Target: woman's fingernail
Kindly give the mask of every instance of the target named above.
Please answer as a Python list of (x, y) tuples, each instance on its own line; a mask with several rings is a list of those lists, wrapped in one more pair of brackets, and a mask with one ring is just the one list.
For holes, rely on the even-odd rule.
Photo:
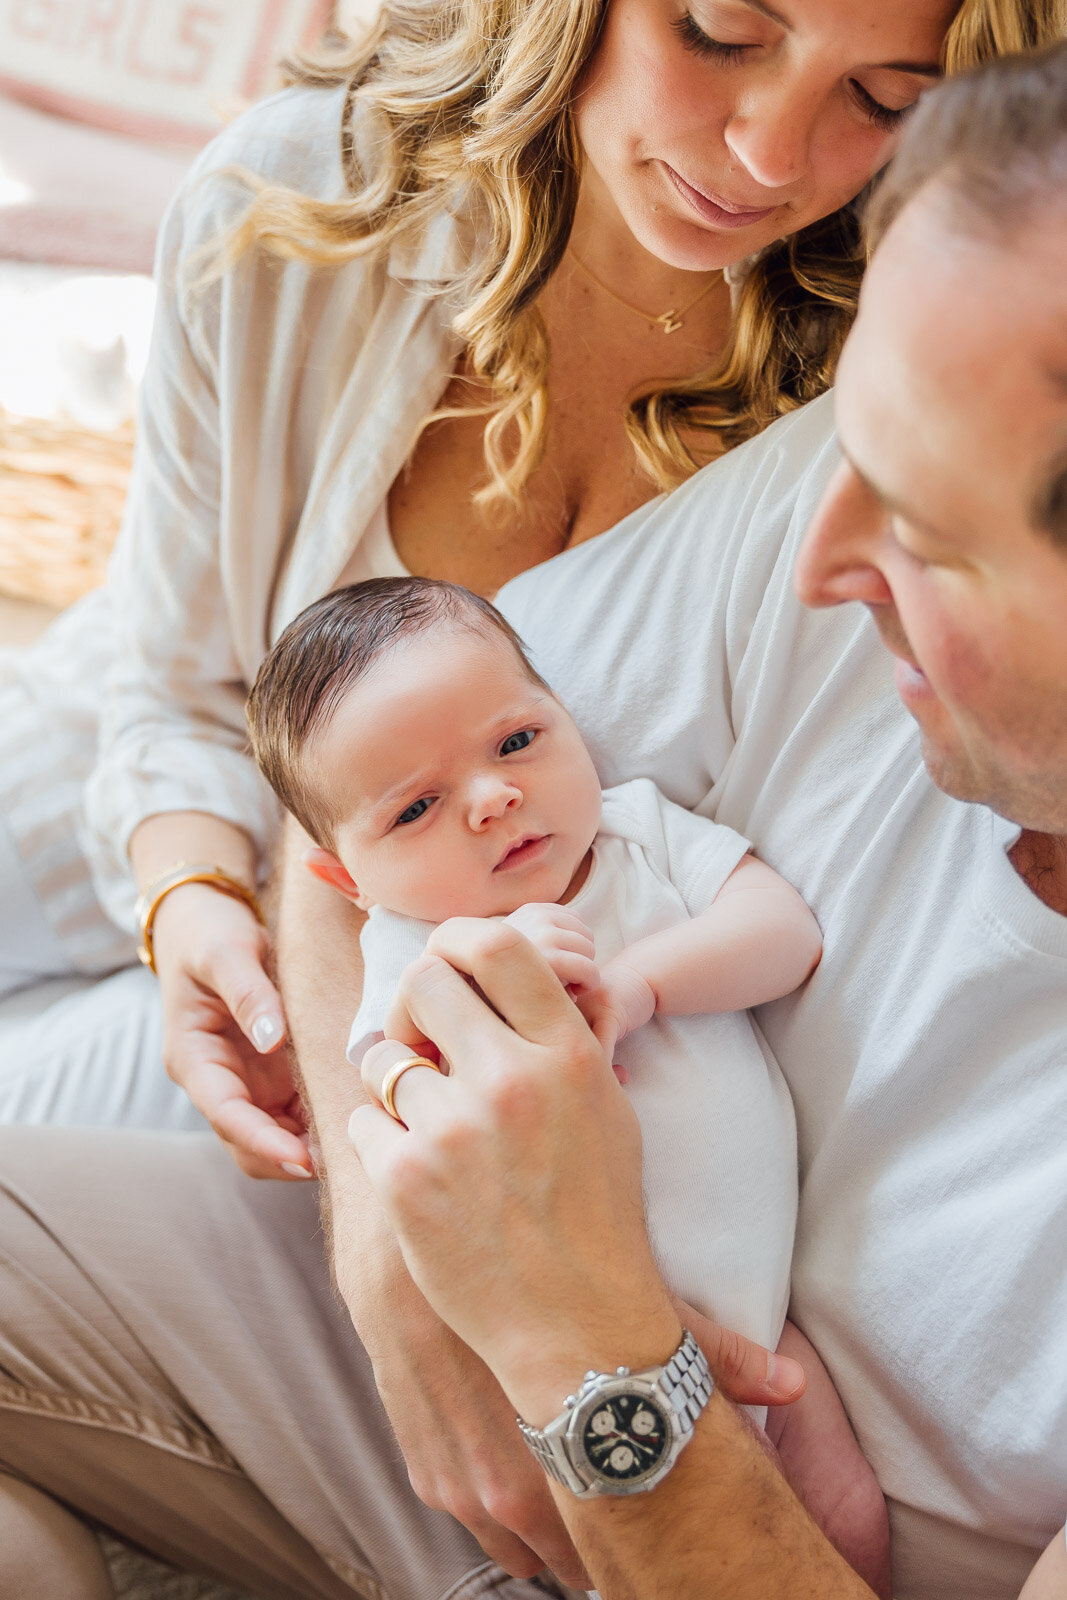
[(293, 1163), (284, 1160), (280, 1165), (282, 1170), (292, 1177), (307, 1179), (313, 1177), (313, 1173), (306, 1169)]
[(283, 1027), (280, 1019), (275, 1015), (267, 1013), (260, 1016), (253, 1022), (251, 1030), (252, 1041), (260, 1052), (265, 1052), (281, 1040), (283, 1033)]

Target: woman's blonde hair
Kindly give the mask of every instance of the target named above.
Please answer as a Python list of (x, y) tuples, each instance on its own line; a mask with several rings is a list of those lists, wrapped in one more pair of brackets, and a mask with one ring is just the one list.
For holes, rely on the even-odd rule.
[[(465, 275), (446, 290), (458, 309), (452, 324), (467, 348), (466, 372), (490, 399), (435, 412), (427, 423), (447, 415), (482, 414), (488, 482), (478, 499), (516, 498), (540, 459), (545, 435), (549, 343), (536, 298), (561, 261), (570, 234), (580, 182), (581, 154), (572, 114), (576, 85), (593, 54), (608, 0), (387, 0), (376, 24), (363, 41), (290, 65), (291, 80), (325, 87), (348, 84), (343, 147), (350, 198), (327, 203), (275, 187), (259, 186), (248, 212), (225, 249), (229, 261), (249, 247), (331, 268), (417, 237), (444, 210), (473, 215), (476, 241)], [(728, 343), (712, 370), (648, 387), (631, 398), (624, 421), (638, 459), (659, 488), (671, 488), (721, 449), (737, 444), (828, 388), (855, 310), (865, 257), (858, 200), (763, 251), (744, 279)], [(952, 74), (1000, 55), (1052, 43), (1067, 32), (1067, 0), (963, 0), (944, 40), (943, 65)]]

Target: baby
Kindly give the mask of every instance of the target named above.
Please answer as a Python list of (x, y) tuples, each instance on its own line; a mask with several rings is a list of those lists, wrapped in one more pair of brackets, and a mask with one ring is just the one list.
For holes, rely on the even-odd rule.
[(791, 992), (808, 976), (822, 953), (819, 927), (799, 896), (731, 830), (671, 804), (644, 778), (604, 792), (573, 719), (527, 660), (521, 642), (493, 606), (458, 587), (425, 579), (390, 578), (353, 585), (317, 601), (289, 626), (264, 662), (249, 700), (248, 718), (255, 758), (282, 801), (317, 844), (304, 857), (310, 870), (369, 913), (363, 930), (364, 992), (347, 1053), (355, 1065), (383, 1030), (401, 973), (422, 952), (435, 925), (453, 916), (505, 917), (534, 942), (594, 1027), (626, 1085), (642, 1128), (644, 1193), (650, 1236), (669, 1287), (703, 1313), (774, 1350), (785, 1322), (796, 1211), (796, 1134), (788, 1090), (745, 1009)]

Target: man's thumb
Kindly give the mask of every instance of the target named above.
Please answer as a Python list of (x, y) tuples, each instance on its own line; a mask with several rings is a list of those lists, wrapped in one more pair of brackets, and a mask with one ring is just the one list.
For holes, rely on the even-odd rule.
[(680, 1311), (706, 1356), (720, 1391), (735, 1404), (756, 1405), (777, 1405), (791, 1403), (800, 1397), (807, 1383), (802, 1365), (790, 1357), (780, 1356), (738, 1333), (726, 1329), (685, 1305)]

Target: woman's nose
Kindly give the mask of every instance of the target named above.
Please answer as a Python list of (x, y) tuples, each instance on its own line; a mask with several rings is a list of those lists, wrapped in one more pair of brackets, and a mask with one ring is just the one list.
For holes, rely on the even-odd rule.
[(853, 600), (876, 605), (891, 599), (890, 589), (877, 564), (877, 554), (884, 530), (886, 512), (877, 497), (847, 461), (840, 464), (831, 479), (802, 541), (794, 572), (794, 586), (801, 601), (812, 608), (824, 608)]
[(477, 831), (485, 827), (488, 823), (501, 817), (508, 811), (517, 808), (522, 802), (522, 791), (513, 783), (497, 775), (488, 773), (477, 776), (471, 783), (468, 804), (469, 825)]
[[(736, 161), (754, 181), (767, 190), (778, 190), (795, 185), (808, 174), (812, 140), (819, 109), (819, 98), (797, 85), (791, 93), (777, 74), (760, 84), (750, 87), (725, 126), (726, 145)], [(752, 204), (758, 204), (757, 197), (748, 196)]]

